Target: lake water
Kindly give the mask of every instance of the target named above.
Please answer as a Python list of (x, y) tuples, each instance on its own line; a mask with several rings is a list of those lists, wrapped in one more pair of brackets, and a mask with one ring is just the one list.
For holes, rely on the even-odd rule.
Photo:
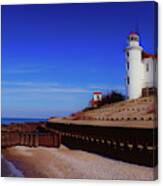
[(45, 119), (39, 118), (1, 118), (1, 124), (10, 125), (8, 124), (14, 123), (18, 123), (33, 122), (38, 122), (45, 121), (46, 123), (47, 119), (43, 118)]
[(16, 167), (13, 163), (9, 161), (2, 155), (1, 156), (1, 173), (2, 177), (24, 177), (23, 172)]

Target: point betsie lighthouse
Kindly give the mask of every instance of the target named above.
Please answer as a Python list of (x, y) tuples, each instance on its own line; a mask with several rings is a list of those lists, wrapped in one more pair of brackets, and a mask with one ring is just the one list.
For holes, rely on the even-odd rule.
[(141, 97), (142, 95), (143, 90), (152, 90), (157, 87), (156, 86), (156, 70), (157, 60), (156, 55), (153, 55), (145, 52), (139, 42), (139, 36), (136, 32), (131, 32), (128, 37), (128, 45), (125, 51), (126, 57), (126, 85), (127, 95), (128, 99), (133, 99)]

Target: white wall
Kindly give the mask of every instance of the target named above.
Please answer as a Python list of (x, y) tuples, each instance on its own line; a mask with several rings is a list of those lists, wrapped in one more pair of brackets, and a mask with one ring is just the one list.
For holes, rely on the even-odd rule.
[(127, 83), (127, 75), (129, 78), (129, 83), (130, 84), (126, 84), (127, 87), (127, 91), (128, 97), (129, 99), (133, 99), (137, 98), (141, 96), (141, 91), (142, 83), (141, 78), (142, 80), (142, 66), (143, 64), (141, 62), (142, 57), (141, 52), (142, 54), (142, 48), (139, 46), (135, 47), (131, 47), (127, 48), (126, 52), (129, 52), (129, 56), (126, 56), (126, 63), (128, 60), (129, 64), (129, 69), (125, 69), (127, 70), (126, 75), (126, 83)]
[[(153, 60), (153, 58), (145, 58), (143, 61), (144, 66), (143, 67), (143, 76), (144, 74), (143, 81), (143, 87), (141, 88), (152, 87), (156, 87), (156, 60)], [(147, 64), (148, 66), (148, 72), (147, 69)]]

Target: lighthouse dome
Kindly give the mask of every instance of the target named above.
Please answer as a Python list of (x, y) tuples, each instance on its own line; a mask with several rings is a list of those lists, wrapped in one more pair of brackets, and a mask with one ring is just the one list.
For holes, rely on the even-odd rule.
[(130, 35), (139, 35), (135, 32), (130, 32), (129, 36)]
[(129, 41), (139, 41), (139, 35), (135, 32), (130, 32), (129, 36), (128, 37)]

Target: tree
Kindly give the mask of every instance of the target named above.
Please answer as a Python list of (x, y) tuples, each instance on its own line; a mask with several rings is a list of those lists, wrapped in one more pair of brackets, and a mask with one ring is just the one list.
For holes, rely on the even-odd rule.
[(125, 96), (122, 94), (116, 91), (113, 91), (105, 95), (103, 95), (102, 102), (101, 100), (100, 106), (106, 104), (108, 104), (117, 102), (125, 100)]

